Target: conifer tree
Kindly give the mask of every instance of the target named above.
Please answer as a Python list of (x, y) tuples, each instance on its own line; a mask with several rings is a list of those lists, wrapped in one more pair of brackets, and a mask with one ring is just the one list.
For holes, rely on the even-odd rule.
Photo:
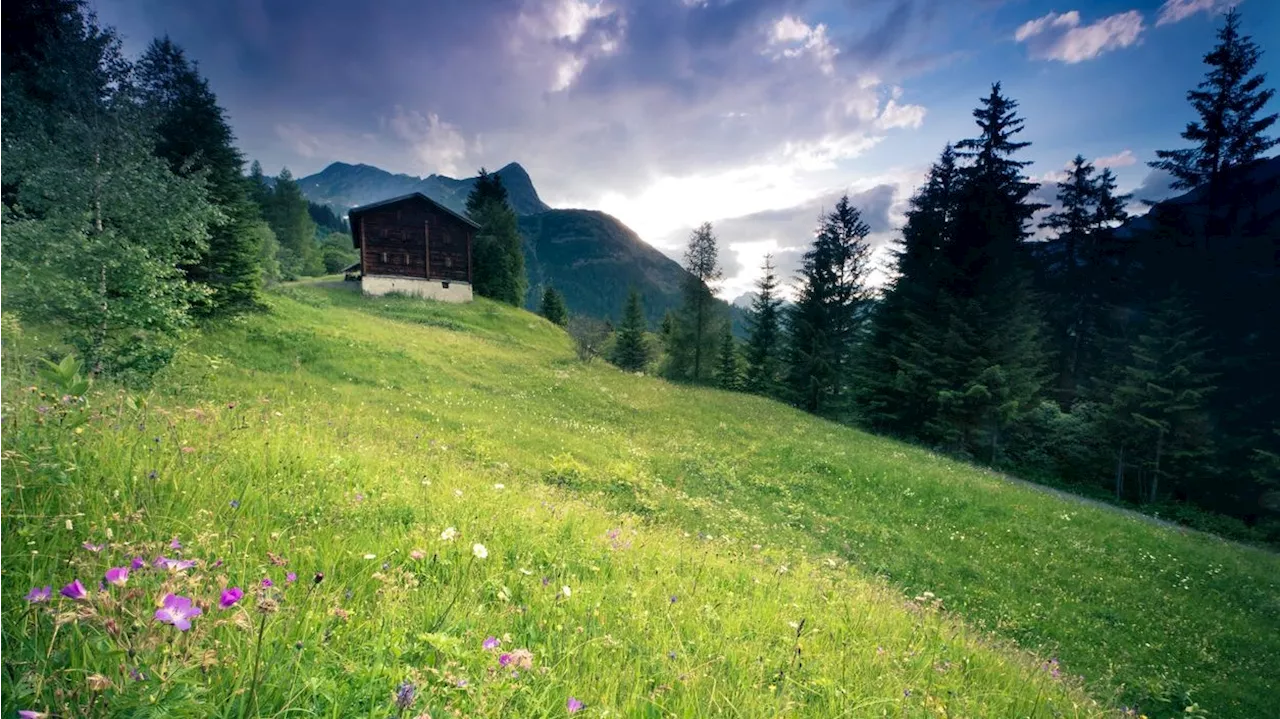
[(751, 392), (772, 396), (778, 394), (781, 365), (781, 314), (782, 300), (778, 295), (779, 284), (771, 256), (766, 254), (761, 276), (756, 285), (756, 293), (747, 317), (748, 337), (746, 352), (746, 362), (745, 389)]
[(933, 418), (943, 378), (938, 376), (932, 364), (941, 351), (939, 344), (943, 321), (938, 303), (943, 278), (941, 254), (949, 238), (956, 211), (959, 177), (954, 149), (949, 143), (931, 169), (924, 185), (912, 198), (895, 257), (894, 277), (872, 317), (860, 367), (860, 410), (864, 419), (874, 427), (902, 435), (924, 438), (926, 425)]
[(1041, 207), (1027, 199), (1037, 186), (1026, 179), (1022, 168), (1028, 164), (1013, 157), (1030, 143), (1013, 141), (1024, 125), (1016, 113), (1017, 103), (1003, 95), (998, 82), (973, 113), (981, 132), (978, 137), (957, 142), (958, 155), (971, 163), (961, 170), (961, 184), (951, 239), (942, 252), (944, 292), (940, 293), (941, 313), (947, 324), (936, 360), (937, 376), (946, 378), (944, 387), (938, 392), (939, 412), (931, 426), (953, 450), (973, 453), (981, 446), (992, 460), (998, 457), (1001, 430), (1033, 406), (1042, 383), (1043, 357), (1040, 347), (1040, 319), (1033, 300), (1025, 241), (1030, 216)]
[(799, 297), (788, 318), (787, 383), (792, 400), (800, 407), (814, 413), (832, 416), (840, 415), (848, 409), (851, 362), (854, 344), (868, 296), (865, 281), (869, 268), (870, 248), (866, 240), (869, 228), (846, 194), (837, 203), (836, 207), (822, 218), (813, 246), (804, 256)]
[(716, 307), (712, 287), (722, 276), (718, 260), (718, 243), (710, 223), (704, 223), (692, 232), (685, 255), (685, 268), (687, 272), (683, 285), (683, 303), (675, 326), (669, 351), (668, 369), (673, 377), (698, 382), (710, 380), (717, 338), (711, 330), (716, 322)]
[(316, 227), (309, 214), (307, 200), (286, 166), (277, 177), (270, 194), (264, 214), (278, 242), (281, 271), (286, 280), (307, 274), (319, 274), (324, 268), (316, 268), (318, 257), (315, 241)]
[(476, 293), (519, 307), (524, 303), (528, 285), (521, 237), (519, 233), (517, 217), (509, 204), (506, 190), (499, 177), (482, 169), (467, 199), (467, 214), (482, 227), (476, 234), (473, 247), (473, 285)]
[(644, 371), (650, 361), (649, 350), (645, 337), (646, 325), (641, 297), (637, 289), (631, 288), (623, 314), (622, 322), (617, 332), (617, 337), (611, 360), (618, 367), (627, 371), (636, 372)]
[(737, 391), (742, 389), (742, 377), (737, 347), (731, 331), (730, 323), (726, 322), (722, 326), (721, 338), (716, 360), (715, 376), (716, 386), (724, 390)]
[(564, 327), (568, 322), (568, 314), (563, 297), (552, 285), (547, 285), (543, 291), (539, 312), (546, 319), (559, 326)]
[(153, 119), (157, 139), (156, 154), (167, 161), (175, 174), (200, 178), (207, 187), (209, 198), (221, 212), (221, 217), (211, 225), (208, 247), (196, 263), (185, 268), (188, 278), (210, 288), (208, 312), (237, 312), (254, 307), (261, 278), (261, 232), (257, 228), (259, 210), (251, 203), (241, 174), (243, 161), (224, 113), (208, 84), (182, 50), (167, 38), (154, 40), (137, 65), (137, 78), (142, 100)]
[[(1144, 501), (1157, 501), (1163, 491), (1189, 488), (1209, 451), (1207, 404), (1214, 389), (1213, 376), (1208, 370), (1207, 343), (1189, 303), (1176, 291), (1154, 307), (1144, 329), (1132, 344), (1130, 359), (1116, 388), (1112, 410), (1114, 436), (1145, 471)], [(1124, 465), (1116, 472), (1122, 483)]]

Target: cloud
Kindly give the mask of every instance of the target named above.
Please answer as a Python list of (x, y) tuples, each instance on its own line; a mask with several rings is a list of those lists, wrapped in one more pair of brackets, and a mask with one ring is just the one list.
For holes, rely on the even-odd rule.
[(468, 156), (468, 143), (456, 126), (441, 120), (437, 114), (432, 112), (425, 114), (396, 106), (388, 124), (396, 137), (405, 142), (419, 166), (436, 168), (440, 174), (454, 175), (470, 170), (463, 162)]
[(1135, 10), (1108, 16), (1090, 25), (1081, 26), (1080, 12), (1073, 10), (1062, 14), (1051, 12), (1040, 18), (1026, 22), (1017, 29), (1014, 36), (1015, 41), (1026, 44), (1031, 58), (1042, 60), (1055, 60), (1071, 64), (1093, 59), (1111, 50), (1128, 47), (1138, 42), (1145, 27), (1142, 14)]
[(1113, 168), (1129, 166), (1133, 165), (1137, 163), (1137, 158), (1131, 150), (1126, 149), (1121, 152), (1113, 155), (1096, 158), (1093, 162), (1094, 166), (1100, 170), (1106, 168)]
[(1167, 0), (1160, 8), (1156, 23), (1156, 27), (1179, 22), (1198, 13), (1216, 14), (1224, 11), (1237, 4), (1237, 0)]
[(1152, 169), (1137, 187), (1132, 191), (1133, 199), (1138, 202), (1149, 201), (1159, 201), (1173, 196), (1183, 191), (1173, 189), (1171, 185), (1175, 179), (1171, 173), (1160, 169)]
[(921, 126), (927, 110), (922, 105), (902, 104), (897, 103), (903, 91), (900, 87), (895, 87), (891, 96), (880, 113), (875, 124), (878, 129), (885, 130), (896, 128), (904, 128), (915, 129)]

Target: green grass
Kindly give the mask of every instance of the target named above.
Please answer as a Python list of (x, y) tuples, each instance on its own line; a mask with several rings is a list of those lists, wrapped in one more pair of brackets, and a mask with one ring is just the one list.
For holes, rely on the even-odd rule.
[[(1192, 702), (1207, 716), (1253, 718), (1280, 714), (1280, 560), (1275, 555), (1057, 497), (923, 451), (825, 422), (758, 398), (677, 386), (575, 361), (567, 336), (533, 315), (486, 302), (448, 306), (400, 298), (364, 299), (343, 286), (295, 285), (270, 298), (271, 312), (208, 329), (159, 381), (144, 406), (102, 386), (79, 433), (59, 426), (10, 357), (6, 357), (3, 495), (3, 712), (40, 707), (68, 716), (396, 716), (391, 694), (407, 678), (418, 688), (411, 716), (564, 716), (570, 695), (587, 703), (581, 716), (1108, 717), (1126, 703), (1153, 717), (1184, 716)], [(129, 556), (165, 553), (174, 534), (202, 565), (176, 576), (145, 570), (86, 604), (60, 600), (28, 607), (22, 599), (29, 587), (96, 579)], [(151, 619), (156, 599), (170, 590), (206, 604), (186, 634)], [(512, 677), (480, 643), (490, 634), (533, 653), (533, 669)], [(233, 610), (216, 608), (223, 584), (243, 586), (248, 594)], [(254, 607), (268, 574), (279, 610), (265, 615)], [(79, 548), (85, 540), (108, 544), (100, 554)], [(488, 559), (471, 559), (476, 541), (488, 547)], [(450, 525), (461, 533), (455, 542), (439, 538)]]

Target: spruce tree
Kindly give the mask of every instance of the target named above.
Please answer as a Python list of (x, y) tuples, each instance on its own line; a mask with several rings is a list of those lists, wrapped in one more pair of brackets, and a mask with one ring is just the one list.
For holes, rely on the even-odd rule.
[(1034, 405), (1042, 382), (1043, 358), (1040, 346), (1040, 319), (1033, 298), (1027, 248), (1027, 224), (1039, 206), (1028, 199), (1037, 186), (1026, 179), (1022, 168), (1029, 163), (1014, 159), (1014, 155), (1029, 144), (1012, 139), (1022, 130), (1023, 120), (1016, 115), (1017, 103), (1003, 95), (998, 82), (973, 113), (981, 132), (978, 137), (957, 142), (958, 155), (970, 162), (961, 171), (961, 182), (951, 240), (942, 250), (944, 291), (939, 294), (941, 313), (947, 323), (936, 360), (936, 375), (946, 379), (938, 394), (939, 410), (931, 428), (954, 450), (975, 453), (981, 446), (993, 461), (998, 457), (1001, 431)]
[(669, 351), (668, 368), (673, 377), (698, 382), (706, 381), (711, 378), (717, 336), (711, 331), (718, 320), (712, 286), (722, 277), (719, 265), (717, 240), (710, 223), (704, 223), (692, 232), (685, 255), (685, 268), (687, 272), (683, 284), (683, 301)]
[(848, 409), (853, 349), (868, 297), (865, 281), (869, 268), (870, 248), (866, 240), (869, 228), (846, 194), (837, 203), (836, 207), (823, 217), (813, 245), (804, 256), (798, 301), (789, 314), (786, 381), (792, 401), (808, 412), (838, 417)]
[(521, 237), (519, 233), (517, 217), (508, 202), (506, 190), (499, 177), (482, 168), (466, 201), (467, 213), (482, 228), (476, 232), (473, 248), (473, 286), (476, 293), (519, 307), (524, 303), (528, 285)]
[(547, 285), (543, 291), (539, 312), (546, 319), (559, 326), (564, 327), (569, 319), (563, 297), (552, 285)]
[[(1131, 345), (1131, 354), (1115, 393), (1111, 411), (1114, 436), (1129, 452), (1130, 460), (1144, 469), (1144, 501), (1158, 501), (1162, 492), (1195, 490), (1196, 474), (1204, 469), (1204, 462), (1209, 453), (1208, 415), (1206, 409), (1212, 393), (1214, 376), (1209, 371), (1207, 343), (1196, 316), (1187, 302), (1176, 290), (1153, 308), (1144, 328)], [(1123, 465), (1117, 475), (1123, 476)]]
[(894, 277), (872, 315), (871, 327), (860, 365), (860, 413), (871, 426), (905, 436), (927, 439), (925, 429), (934, 416), (943, 380), (937, 373), (933, 361), (942, 353), (939, 344), (945, 319), (937, 301), (943, 288), (942, 251), (950, 239), (959, 185), (959, 172), (953, 147), (949, 143), (931, 169), (924, 185), (912, 198), (895, 256)]
[(742, 376), (736, 342), (732, 335), (730, 323), (726, 322), (722, 326), (721, 338), (716, 360), (715, 376), (716, 386), (724, 390), (737, 391), (742, 389)]
[(315, 242), (316, 227), (309, 214), (307, 200), (286, 166), (277, 177), (264, 214), (278, 242), (281, 271), (286, 279), (293, 279), (306, 274), (318, 274), (323, 271), (322, 267), (317, 270), (318, 255)]
[(207, 187), (209, 198), (221, 211), (221, 216), (210, 228), (209, 246), (196, 263), (185, 268), (188, 278), (210, 288), (208, 312), (238, 312), (255, 306), (257, 291), (261, 283), (261, 233), (256, 227), (260, 211), (252, 204), (241, 174), (243, 161), (223, 109), (192, 61), (167, 38), (154, 40), (137, 65), (137, 80), (142, 100), (155, 125), (157, 155), (167, 161), (175, 174), (200, 178)]
[(778, 395), (781, 366), (781, 309), (783, 301), (778, 295), (778, 278), (770, 255), (766, 255), (761, 276), (756, 285), (756, 294), (747, 315), (748, 337), (746, 352), (746, 364), (745, 387), (748, 391), (769, 396)]
[(646, 340), (646, 323), (643, 310), (642, 299), (638, 291), (632, 288), (628, 296), (620, 326), (617, 331), (617, 338), (612, 354), (611, 361), (620, 368), (632, 372), (643, 372), (650, 361), (649, 350)]

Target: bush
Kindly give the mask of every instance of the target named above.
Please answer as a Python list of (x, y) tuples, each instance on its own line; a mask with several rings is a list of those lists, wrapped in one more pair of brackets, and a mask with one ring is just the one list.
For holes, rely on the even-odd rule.
[(574, 316), (569, 320), (566, 329), (575, 342), (576, 351), (580, 360), (588, 361), (597, 356), (601, 355), (605, 344), (609, 339), (611, 334), (606, 323), (598, 319), (588, 317)]

